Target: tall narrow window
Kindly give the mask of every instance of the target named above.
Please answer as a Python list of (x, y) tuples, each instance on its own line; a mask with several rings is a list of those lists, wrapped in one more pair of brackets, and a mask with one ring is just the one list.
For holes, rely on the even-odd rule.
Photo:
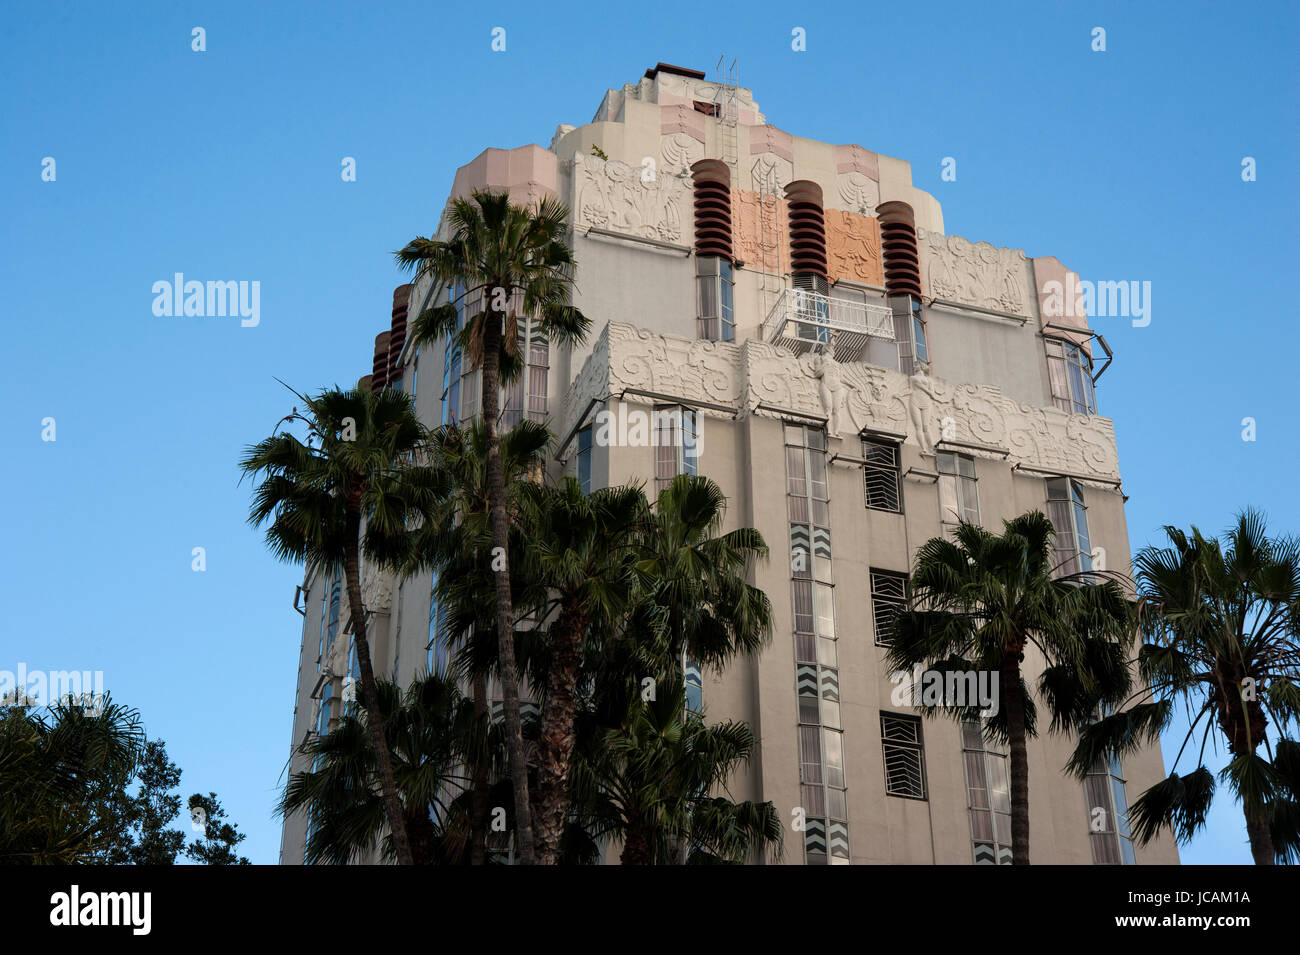
[(801, 801), (806, 812), (805, 859), (808, 864), (847, 864), (850, 859), (843, 735), (841, 719), (829, 517), (825, 434), (819, 429), (789, 423), (785, 427), (787, 482), (796, 664), (796, 688), (799, 728)]
[(1113, 864), (1136, 865), (1133, 840), (1128, 819), (1128, 810), (1125, 782), (1119, 760), (1112, 756), (1106, 764), (1098, 760), (1084, 780), (1084, 786), (1093, 864)]
[(961, 724), (962, 745), (974, 858), (976, 864), (1012, 864), (1008, 758), (1004, 747), (990, 743), (985, 738), (980, 723), (967, 721)]
[(458, 422), (460, 418), (460, 409), (462, 366), (461, 350), (456, 340), (464, 320), (463, 286), (458, 282), (452, 282), (447, 289), (447, 302), (453, 305), (457, 312), (456, 327), (449, 335), (445, 346), (441, 403), (441, 423), (445, 425)]
[(341, 607), (341, 592), (342, 584), (341, 580), (336, 579), (332, 584), (329, 591), (329, 603), (328, 622), (325, 641), (324, 652), (327, 655), (331, 649), (338, 632)]
[(864, 438), (862, 444), (863, 451), (866, 506), (873, 509), (902, 513), (901, 479), (898, 443)]
[(1096, 407), (1091, 358), (1081, 347), (1071, 342), (1058, 339), (1046, 339), (1046, 350), (1050, 382), (1054, 404), (1061, 410), (1077, 414), (1096, 414)]
[(918, 362), (928, 365), (928, 345), (926, 337), (926, 326), (920, 301), (910, 295), (896, 295), (889, 298), (890, 305), (893, 312), (896, 342), (899, 354), (898, 370), (905, 375), (912, 375), (915, 371)]
[(524, 359), (524, 365), (519, 376), (504, 389), (502, 424), (504, 431), (513, 428), (525, 415), (531, 420), (540, 423), (545, 421), (549, 367), (549, 342), (539, 325), (531, 319), (519, 325), (519, 341), (520, 353)]
[(1078, 481), (1065, 477), (1046, 480), (1048, 515), (1055, 529), (1056, 573), (1064, 575), (1093, 570), (1092, 553), (1087, 518), (1087, 514), (1082, 487)]
[(696, 256), (697, 285), (697, 330), (699, 338), (709, 340), (733, 341), (735, 337), (734, 304), (734, 269), (730, 260), (717, 256)]
[(316, 729), (318, 736), (324, 736), (329, 733), (332, 716), (333, 694), (333, 680), (325, 681), (322, 692)]
[(871, 597), (875, 632), (875, 643), (879, 646), (887, 646), (892, 643), (894, 622), (904, 607), (906, 600), (907, 574), (871, 568), (869, 572)]
[(919, 717), (881, 712), (881, 725), (886, 791), (887, 795), (918, 799), (927, 799), (927, 788), (921, 722)]
[(419, 363), (419, 349), (415, 348), (412, 363), (412, 369), (411, 388), (410, 392), (413, 397), (417, 396)]
[(675, 477), (681, 474), (698, 474), (698, 418), (695, 410), (678, 406), (655, 406), (653, 413), (655, 450), (655, 489), (657, 493), (668, 486)]
[(578, 431), (577, 470), (577, 475), (583, 494), (591, 493), (592, 476), (592, 428), (588, 426)]
[(951, 535), (962, 521), (978, 525), (980, 521), (975, 462), (971, 456), (950, 452), (938, 451), (936, 455), (939, 478), (940, 514), (945, 532)]

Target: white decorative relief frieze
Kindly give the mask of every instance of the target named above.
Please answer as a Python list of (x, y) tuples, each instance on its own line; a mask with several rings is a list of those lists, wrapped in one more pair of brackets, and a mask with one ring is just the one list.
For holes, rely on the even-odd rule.
[(362, 604), (367, 611), (384, 613), (389, 611), (392, 603), (393, 585), (393, 575), (370, 563), (365, 563), (362, 568), (360, 584)]
[(1026, 317), (1034, 316), (1030, 292), (1032, 281), (1029, 262), (1022, 250), (996, 247), (986, 242), (973, 243), (959, 236), (917, 229), (923, 271), (933, 298)]
[(856, 171), (837, 174), (837, 190), (841, 206), (844, 210), (864, 215), (874, 216), (876, 208), (880, 205), (880, 192), (879, 183)]
[(594, 227), (667, 242), (683, 243), (689, 239), (687, 227), (691, 210), (691, 188), (687, 180), (663, 171), (648, 171), (617, 160), (603, 160), (597, 157), (578, 155), (575, 159), (574, 181), (575, 199), (573, 204), (575, 225), (580, 231)]
[(829, 435), (848, 440), (867, 430), (902, 435), (928, 456), (942, 442), (955, 444), (972, 453), (1030, 467), (1113, 483), (1119, 479), (1113, 424), (1107, 418), (1071, 414), (1016, 402), (990, 386), (955, 383), (921, 374), (908, 376), (884, 367), (860, 363), (841, 363), (820, 355), (798, 356), (753, 338), (741, 345), (669, 338), (622, 323), (608, 325), (570, 392), (565, 427), (571, 429), (591, 398), (619, 394), (628, 389), (647, 391), (692, 403), (706, 403), (735, 409), (737, 413), (781, 417), (791, 413), (826, 420)]
[(752, 190), (762, 193), (774, 193), (783, 196), (785, 187), (793, 180), (793, 165), (791, 161), (772, 152), (766, 152), (756, 155), (751, 167)]
[(689, 168), (696, 162), (704, 158), (705, 152), (705, 145), (688, 132), (679, 132), (661, 135), (661, 169), (665, 172), (689, 177)]

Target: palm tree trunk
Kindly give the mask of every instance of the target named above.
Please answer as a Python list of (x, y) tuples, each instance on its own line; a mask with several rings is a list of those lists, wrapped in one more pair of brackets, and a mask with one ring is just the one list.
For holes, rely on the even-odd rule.
[(568, 773), (575, 740), (576, 691), (581, 661), (581, 648), (586, 616), (577, 602), (570, 599), (562, 608), (554, 629), (538, 752), (536, 847), (538, 862), (544, 865), (556, 865), (570, 801)]
[(620, 859), (621, 865), (648, 865), (652, 864), (649, 833), (643, 828), (639, 826), (628, 827), (625, 836), (625, 843)]
[(499, 355), (505, 312), (490, 308), (484, 319), (482, 378), (482, 404), (487, 443), (488, 492), (493, 546), (492, 554), (497, 610), (496, 614), (499, 654), (498, 665), (502, 691), (507, 751), (515, 799), (516, 842), (520, 865), (534, 865), (534, 840), (526, 761), (523, 740), (513, 633), (514, 623), (508, 559), (508, 531), (505, 484), (498, 429), (499, 393)]
[(1006, 708), (1009, 755), (1012, 847), (1012, 865), (1030, 865), (1029, 790), (1025, 714), (1025, 702), (1023, 698), (1019, 664), (1020, 651), (1004, 652), (1001, 665), (1001, 673), (1003, 704)]
[(482, 675), (473, 676), (472, 685), (475, 717), (484, 734), (477, 752), (472, 769), (471, 825), (471, 845), (470, 864), (481, 866), (486, 863), (485, 847), (488, 828), (489, 804), (488, 755), (486, 745), (486, 735), (488, 728), (487, 679)]
[(411, 865), (413, 861), (407, 834), (402, 804), (398, 797), (390, 752), (388, 747), (382, 714), (379, 708), (378, 697), (367, 636), (360, 586), (359, 558), (360, 517), (358, 508), (349, 506), (347, 513), (347, 535), (345, 543), (345, 573), (364, 704), (367, 715), (367, 725), (378, 762), (381, 794), (390, 827), (399, 864)]
[(1276, 865), (1276, 856), (1267, 813), (1261, 810), (1246, 812), (1246, 819), (1247, 831), (1253, 859), (1256, 865)]

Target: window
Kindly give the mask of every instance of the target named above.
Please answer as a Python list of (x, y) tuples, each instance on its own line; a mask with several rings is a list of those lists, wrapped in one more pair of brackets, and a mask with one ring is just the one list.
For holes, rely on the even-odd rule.
[(967, 721), (961, 724), (962, 745), (974, 857), (975, 864), (1007, 865), (1012, 863), (1008, 758), (1004, 748), (986, 741), (980, 723)]
[(699, 714), (703, 712), (702, 703), (702, 673), (699, 663), (687, 656), (684, 664), (686, 699), (686, 707), (689, 712)]
[(887, 795), (926, 800), (927, 796), (923, 743), (920, 718), (906, 715), (881, 713), (881, 725), (886, 791)]
[(696, 256), (697, 285), (697, 334), (700, 339), (710, 340), (735, 341), (734, 307), (734, 272), (732, 263), (725, 258), (714, 256)]
[(847, 864), (850, 860), (843, 734), (841, 720), (833, 588), (825, 434), (821, 429), (788, 423), (785, 428), (788, 507), (790, 530), (801, 798), (805, 814), (805, 859), (808, 864)]
[(437, 597), (438, 575), (434, 572), (431, 586), (429, 623), (426, 667), (430, 673), (447, 674), (449, 661), (448, 642), (446, 631), (448, 613), (446, 606), (440, 605)]
[(419, 349), (417, 348), (414, 352), (412, 364), (412, 374), (410, 395), (411, 394), (413, 398), (417, 395), (419, 363)]
[(519, 376), (506, 387), (504, 396), (502, 426), (507, 430), (514, 427), (526, 415), (530, 420), (540, 423), (545, 420), (548, 385), (549, 363), (549, 341), (537, 322), (530, 320), (519, 324), (519, 342), (524, 365)]
[(1076, 480), (1062, 477), (1047, 480), (1047, 502), (1048, 514), (1055, 531), (1056, 571), (1065, 575), (1093, 570), (1091, 548), (1085, 503), (1081, 484)]
[(863, 449), (866, 508), (902, 513), (901, 477), (898, 444), (864, 438), (862, 444)]
[(331, 680), (325, 683), (322, 693), (317, 722), (316, 731), (319, 736), (325, 736), (330, 730), (330, 724), (332, 716), (333, 690), (333, 681)]
[(1077, 414), (1096, 414), (1095, 396), (1092, 377), (1092, 364), (1090, 356), (1079, 346), (1071, 342), (1058, 339), (1046, 339), (1046, 350), (1050, 384), (1054, 403), (1060, 410)]
[(939, 475), (940, 516), (946, 532), (951, 534), (962, 521), (974, 524), (979, 524), (979, 510), (975, 463), (971, 456), (950, 452), (937, 451), (936, 456)]
[(331, 650), (338, 631), (340, 614), (342, 580), (336, 579), (331, 585), (328, 592), (328, 621), (325, 634), (322, 656), (327, 655)]
[(911, 375), (915, 372), (917, 362), (929, 363), (925, 324), (921, 303), (909, 295), (891, 296), (890, 301), (894, 319), (895, 337), (898, 350), (898, 370), (905, 375)]
[(906, 604), (907, 574), (871, 568), (869, 572), (876, 646), (888, 646), (892, 642), (894, 621)]
[(657, 493), (667, 487), (675, 476), (682, 474), (698, 474), (699, 434), (697, 412), (692, 409), (670, 405), (655, 407), (653, 413), (655, 437), (655, 489)]
[(578, 479), (583, 493), (588, 495), (591, 491), (592, 471), (591, 465), (592, 449), (592, 428), (588, 426), (579, 431), (578, 435), (577, 468)]
[(1128, 809), (1124, 778), (1119, 760), (1112, 756), (1107, 765), (1099, 761), (1085, 778), (1084, 786), (1093, 864), (1104, 865), (1136, 865), (1136, 858), (1128, 818)]

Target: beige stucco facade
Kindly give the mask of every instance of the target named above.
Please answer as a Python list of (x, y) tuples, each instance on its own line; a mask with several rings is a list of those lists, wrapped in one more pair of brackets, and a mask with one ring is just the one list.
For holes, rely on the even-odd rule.
[[(880, 713), (912, 714), (890, 700), (893, 689), (876, 636), (871, 571), (907, 572), (921, 543), (942, 533), (937, 455), (958, 454), (973, 462), (980, 524), (996, 532), (1004, 519), (1046, 506), (1048, 478), (1073, 480), (1085, 499), (1088, 539), (1109, 569), (1129, 570), (1129, 548), (1113, 423), (1108, 417), (1062, 411), (1054, 400), (1046, 344), (1058, 338), (1091, 349), (1085, 322), (1044, 313), (1043, 285), (1069, 272), (1059, 261), (948, 234), (937, 200), (912, 186), (909, 163), (856, 146), (821, 143), (769, 125), (750, 92), (662, 68), (605, 96), (591, 124), (559, 127), (550, 145), (486, 150), (456, 173), (449, 199), (484, 187), (507, 188), (523, 202), (554, 195), (570, 206), (578, 271), (575, 302), (594, 323), (583, 346), (549, 349), (547, 419), (556, 438), (552, 475), (577, 473), (577, 434), (599, 411), (676, 404), (697, 411), (701, 443), (698, 468), (728, 495), (727, 527), (756, 526), (773, 553), (752, 575), (772, 601), (777, 623), (771, 644), (759, 657), (704, 676), (703, 699), (708, 719), (743, 718), (761, 741), (757, 754), (730, 789), (737, 798), (770, 800), (788, 823), (803, 804), (788, 506), (785, 423), (809, 425), (825, 435), (838, 698), (847, 816), (847, 861), (857, 864), (970, 864), (975, 862), (968, 781), (958, 723), (935, 717), (922, 721), (923, 798), (887, 794)], [(798, 179), (820, 185), (824, 205), (830, 299), (874, 315), (888, 308), (877, 206), (905, 201), (915, 214), (929, 374), (908, 374), (888, 330), (871, 338), (852, 362), (789, 345), (774, 334), (791, 282), (785, 186)], [(691, 166), (703, 159), (723, 159), (732, 173), (734, 341), (699, 340)], [(1073, 743), (1045, 733), (1030, 744), (1031, 842), (1034, 863), (1090, 864), (1094, 861), (1085, 786), (1062, 771)], [(409, 680), (428, 665), (430, 581), (426, 575), (395, 584), (373, 577), (365, 599), (375, 614), (374, 670)], [(329, 582), (308, 579), (294, 738), (296, 746), (318, 723), (321, 619), (329, 614)], [(594, 444), (590, 461), (591, 487), (636, 483), (654, 487), (654, 447)], [(401, 353), (401, 379), (427, 424), (444, 421), (444, 354), (416, 354), (409, 346)], [(899, 512), (866, 506), (863, 437), (898, 447)], [(1150, 747), (1121, 766), (1129, 803), (1165, 774), (1159, 749)], [(1135, 851), (1137, 864), (1177, 863), (1176, 845), (1164, 836)], [(304, 821), (292, 817), (285, 824), (282, 862), (301, 862)], [(805, 833), (787, 827), (784, 863), (805, 862)], [(443, 293), (421, 281), (411, 295), (411, 315)], [(332, 673), (346, 673), (346, 639), (336, 642)], [(1026, 665), (1034, 677), (1042, 662), (1031, 656)]]

